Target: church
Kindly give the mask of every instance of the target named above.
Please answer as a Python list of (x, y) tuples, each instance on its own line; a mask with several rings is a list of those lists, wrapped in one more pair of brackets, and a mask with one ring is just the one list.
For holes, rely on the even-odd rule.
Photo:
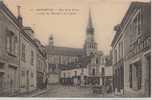
[(101, 67), (102, 67), (103, 61), (103, 53), (102, 51), (98, 51), (97, 46), (94, 35), (95, 35), (95, 28), (94, 30), (91, 14), (91, 13), (89, 10), (88, 23), (86, 30), (86, 37), (85, 42), (83, 48), (77, 48), (61, 47), (55, 46), (54, 43), (53, 36), (50, 36), (49, 39), (49, 43), (47, 47), (46, 46), (47, 51), (48, 65), (48, 69), (49, 73), (48, 82), (51, 84), (57, 83), (68, 84), (83, 84), (87, 85), (94, 84), (101, 84), (102, 73), (103, 71)]

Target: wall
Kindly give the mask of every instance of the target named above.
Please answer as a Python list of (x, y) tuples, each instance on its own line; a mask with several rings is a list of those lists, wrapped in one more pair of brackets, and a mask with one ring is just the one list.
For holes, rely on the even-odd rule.
[[(150, 53), (150, 49), (146, 50), (148, 49), (142, 50), (139, 48), (137, 48), (136, 52), (134, 55), (130, 53), (134, 52), (129, 50), (134, 50), (135, 50), (134, 47), (136, 47), (140, 44), (141, 46), (142, 44), (142, 42), (139, 42), (138, 44), (134, 45), (133, 49), (131, 47), (131, 45), (137, 41), (138, 38), (142, 36), (143, 37), (147, 35), (148, 34), (150, 34), (150, 22), (149, 24), (150, 20), (150, 14), (149, 16), (150, 12), (149, 13), (150, 9), (150, 8), (147, 7), (149, 6), (142, 6), (144, 7), (140, 7), (142, 8), (141, 13), (143, 20), (141, 26), (141, 31), (140, 35), (137, 35), (137, 33), (133, 32), (133, 29), (131, 29), (132, 22), (135, 16), (135, 15), (137, 12), (132, 13), (130, 17), (131, 20), (128, 25), (124, 33), (124, 38), (125, 36), (124, 43), (124, 51), (125, 59), (126, 59), (124, 64), (125, 64), (124, 71), (125, 69), (124, 73), (125, 77), (124, 78), (124, 94), (130, 96), (138, 96), (138, 97), (147, 95), (146, 92), (147, 91), (146, 88), (146, 82), (147, 78), (145, 77), (148, 77), (146, 73), (147, 73), (147, 68), (148, 68), (146, 64), (147, 63), (146, 60), (145, 54), (146, 54)], [(130, 65), (136, 63), (137, 61), (141, 61), (141, 68), (142, 73), (141, 78), (142, 76), (141, 85), (141, 89), (137, 90), (132, 88), (130, 88), (130, 76), (129, 78), (130, 72)], [(136, 84), (137, 81), (135, 80), (133, 80), (133, 84)], [(143, 41), (147, 40), (149, 39), (146, 39)], [(141, 51), (139, 52), (140, 49)], [(140, 41), (142, 41), (141, 39)], [(150, 41), (149, 42), (150, 44)]]
[[(34, 90), (35, 88), (36, 90), (36, 49), (35, 45), (22, 34), (21, 37), (20, 48), (21, 64), (20, 63), (21, 67), (21, 71), (20, 72), (22, 81), (21, 79), (21, 92), (25, 92)], [(22, 44), (26, 45), (25, 46), (25, 61), (22, 60)], [(31, 62), (31, 51), (33, 51), (34, 57), (34, 62), (32, 66)], [(32, 74), (33, 72), (33, 76), (32, 78)]]
[(1, 70), (3, 74), (0, 78), (2, 82), (3, 86), (1, 87), (4, 89), (0, 89), (2, 93), (6, 93), (6, 95), (13, 95), (15, 93), (19, 92), (19, 79), (18, 81), (19, 77), (18, 78), (19, 70), (19, 56), (18, 56), (19, 54), (17, 49), (19, 45), (17, 41), (16, 45), (16, 49), (15, 47), (16, 53), (11, 53), (10, 55), (10, 52), (7, 52), (6, 45), (6, 39), (8, 32), (9, 31), (13, 32), (13, 33), (17, 40), (19, 40), (19, 29), (9, 16), (7, 15), (6, 14), (1, 8), (0, 10), (0, 63), (3, 63), (3, 65), (0, 69)]

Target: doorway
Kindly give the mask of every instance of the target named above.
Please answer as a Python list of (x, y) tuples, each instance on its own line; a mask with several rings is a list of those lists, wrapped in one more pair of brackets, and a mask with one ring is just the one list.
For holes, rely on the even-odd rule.
[(145, 82), (145, 88), (146, 94), (149, 98), (151, 95), (151, 58), (150, 54), (145, 56), (146, 60), (145, 64), (146, 62), (146, 76), (147, 78)]
[(26, 88), (28, 93), (29, 89), (29, 71), (27, 71), (26, 74), (26, 79), (27, 87)]
[(0, 97), (3, 92), (3, 91), (4, 85), (3, 87), (4, 82), (4, 78), (2, 77), (4, 77), (4, 73), (0, 72), (0, 91), (1, 89), (0, 93)]

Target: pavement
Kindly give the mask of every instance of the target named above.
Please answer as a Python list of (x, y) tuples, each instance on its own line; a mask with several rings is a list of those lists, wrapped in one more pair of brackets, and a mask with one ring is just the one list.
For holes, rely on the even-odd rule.
[(35, 97), (44, 93), (48, 91), (48, 89), (36, 89), (32, 91), (27, 93), (28, 92), (24, 93), (23, 93), (11, 96), (9, 97)]
[(72, 86), (65, 86), (57, 84), (55, 85), (47, 85), (49, 86), (45, 89), (37, 89), (29, 93), (23, 93), (18, 95), (12, 96), (10, 97), (44, 97), (59, 98), (76, 98), (74, 97), (79, 98), (127, 98), (127, 96), (123, 95), (116, 95), (113, 93), (105, 94), (107, 93), (103, 94), (97, 94), (93, 93), (92, 89), (90, 88), (92, 87), (88, 87)]
[(47, 87), (50, 89), (46, 92), (39, 95), (36, 95), (36, 97), (45, 97), (60, 98), (76, 98), (74, 97), (79, 98), (111, 98), (115, 97), (114, 94), (110, 93), (112, 94), (94, 94), (91, 88), (92, 87), (85, 87), (75, 86), (71, 86), (55, 85), (51, 85)]

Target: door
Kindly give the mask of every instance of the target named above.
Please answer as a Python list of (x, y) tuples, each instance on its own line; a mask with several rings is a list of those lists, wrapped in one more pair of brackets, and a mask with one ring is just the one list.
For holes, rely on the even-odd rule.
[(10, 65), (8, 70), (9, 74), (10, 88), (10, 93), (11, 95), (15, 93), (16, 88), (17, 84), (16, 79), (17, 81), (16, 72), (16, 67), (11, 65)]
[(145, 90), (147, 94), (145, 95), (148, 95), (150, 98), (151, 92), (151, 59), (150, 55), (147, 55), (146, 58), (146, 74), (147, 78), (145, 83), (146, 85), (145, 89), (147, 90)]
[(26, 86), (28, 92), (29, 90), (29, 71), (28, 70), (26, 74), (26, 78), (27, 88)]
[(1, 92), (0, 90), (0, 96), (3, 91), (3, 80), (4, 82), (3, 77), (4, 73), (1, 73), (0, 71), (0, 88)]

